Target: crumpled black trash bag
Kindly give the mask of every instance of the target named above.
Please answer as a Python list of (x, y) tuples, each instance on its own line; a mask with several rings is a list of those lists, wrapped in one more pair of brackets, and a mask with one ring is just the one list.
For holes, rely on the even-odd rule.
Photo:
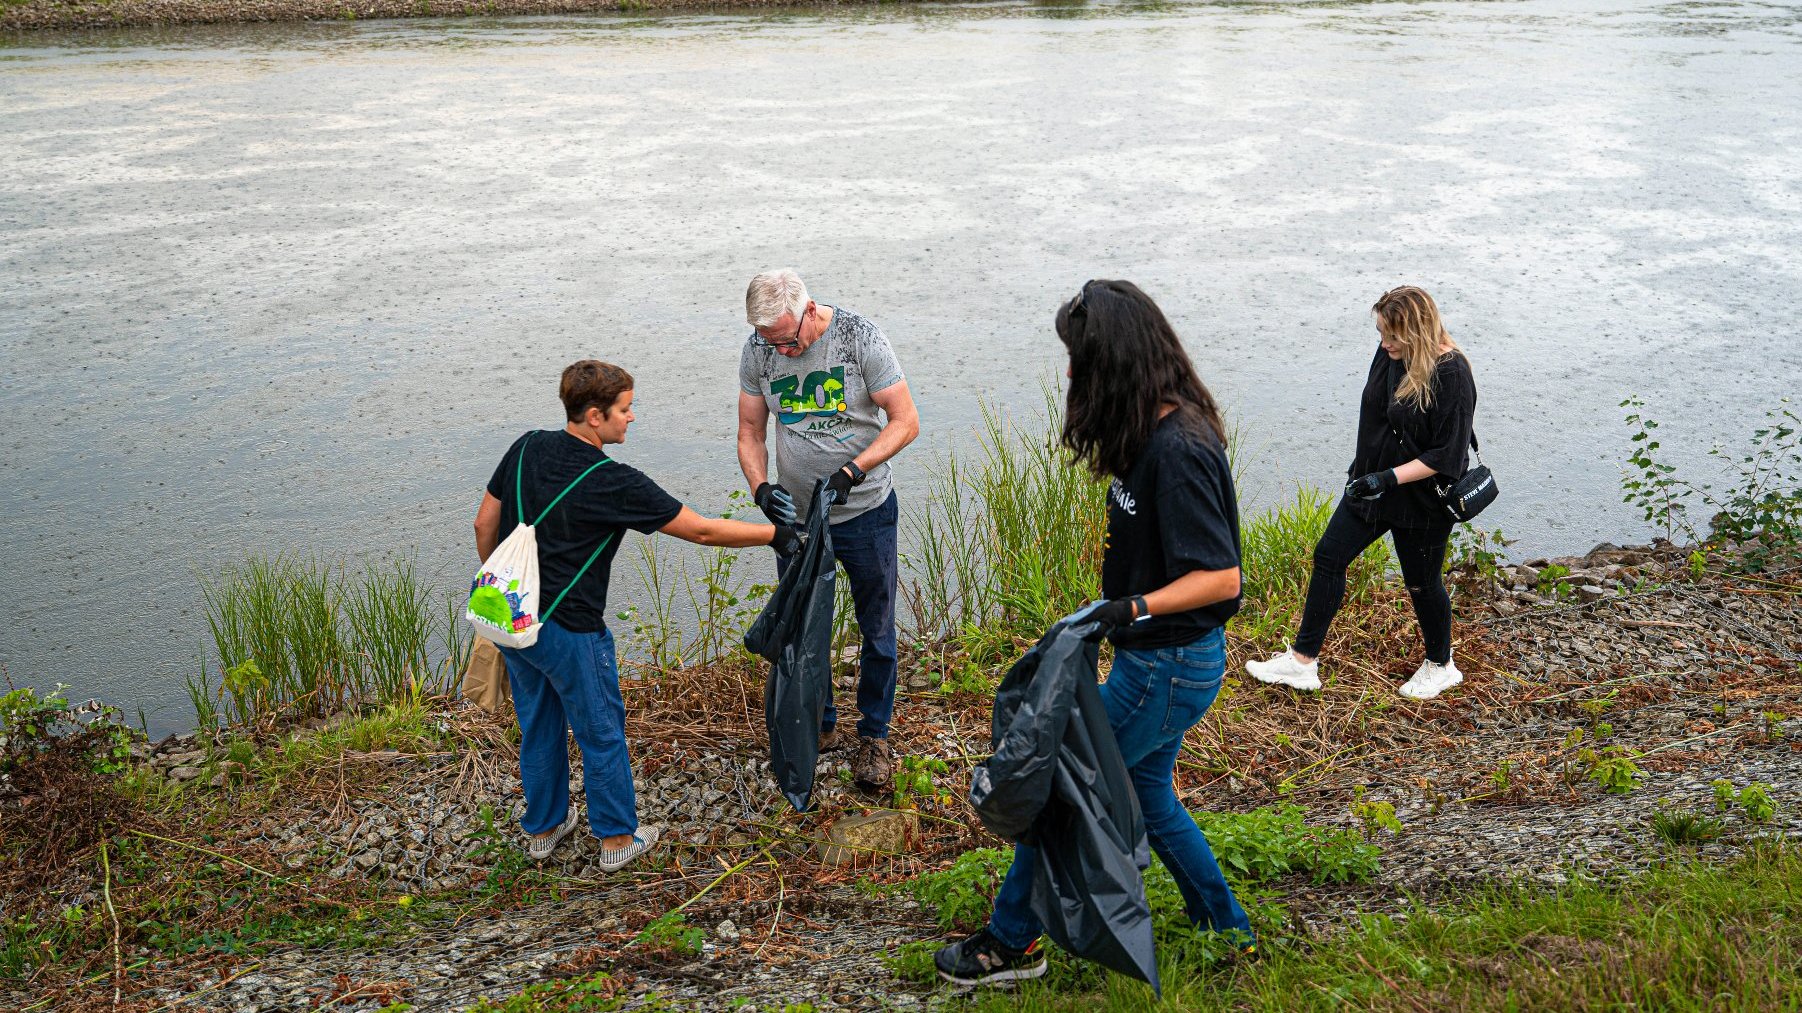
[(746, 649), (772, 662), (764, 693), (765, 715), (770, 747), (772, 774), (782, 792), (797, 811), (808, 811), (815, 774), (822, 718), (831, 694), (831, 653), (836, 583), (836, 561), (831, 542), (824, 481), (815, 486), (812, 510), (804, 528), (805, 546), (786, 567), (774, 593), (743, 639)]
[(1084, 610), (1055, 625), (1015, 664), (997, 690), (992, 720), (993, 756), (974, 770), (970, 800), (984, 825), (999, 836), (1035, 847), (1038, 855), (1030, 906), (1059, 947), (1159, 988), (1151, 915), (1142, 878), (1151, 854), (1136, 794), (1098, 692), (1096, 629)]

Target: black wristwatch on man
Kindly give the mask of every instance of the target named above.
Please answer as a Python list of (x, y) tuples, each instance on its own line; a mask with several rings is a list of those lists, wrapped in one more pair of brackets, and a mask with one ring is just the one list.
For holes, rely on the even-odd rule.
[(847, 462), (827, 480), (827, 493), (833, 503), (848, 503), (850, 489), (862, 483), (866, 477), (866, 473), (853, 459)]

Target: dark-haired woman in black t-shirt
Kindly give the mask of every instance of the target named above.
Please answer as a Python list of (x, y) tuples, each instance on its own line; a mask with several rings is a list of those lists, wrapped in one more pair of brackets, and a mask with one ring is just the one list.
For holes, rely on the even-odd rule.
[(1476, 392), (1470, 364), (1446, 332), (1432, 297), (1418, 287), (1406, 286), (1386, 292), (1373, 307), (1381, 340), (1362, 395), (1357, 447), (1346, 492), (1315, 549), (1314, 566), (1300, 628), (1290, 649), (1265, 661), (1247, 661), (1246, 668), (1256, 680), (1309, 691), (1319, 689), (1318, 653), (1344, 595), (1347, 568), (1367, 547), (1388, 531), (1425, 641), (1426, 659), (1398, 692), (1413, 699), (1432, 699), (1463, 680), (1451, 657), (1451, 610), (1441, 574), (1452, 525), (1433, 488), (1437, 477), (1460, 478), (1468, 466)]
[[(1112, 476), (1101, 587), (1106, 599), (1092, 612), (1116, 647), (1114, 664), (1101, 693), (1107, 717), (1133, 781), (1150, 842), (1180, 887), (1189, 917), (1197, 927), (1225, 933), (1245, 952), (1256, 944), (1249, 920), (1229, 888), (1205, 838), (1174, 792), (1173, 771), (1186, 731), (1200, 721), (1220, 691), (1225, 665), (1224, 625), (1240, 606), (1240, 549), (1236, 502), (1219, 410), (1167, 320), (1149, 297), (1128, 281), (1090, 281), (1056, 316), (1056, 331), (1068, 349), (1070, 385), (1061, 442), (1098, 475)], [(1038, 976), (1047, 968), (1039, 940), (1042, 927), (1029, 909), (1036, 857), (1031, 847), (1019, 844), (987, 927), (935, 954), (940, 976), (959, 984), (976, 984)]]

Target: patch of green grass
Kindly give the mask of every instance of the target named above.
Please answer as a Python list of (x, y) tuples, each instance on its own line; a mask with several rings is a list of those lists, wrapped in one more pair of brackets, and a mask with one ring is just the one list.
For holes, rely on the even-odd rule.
[[(416, 699), (390, 703), (369, 714), (355, 717), (338, 725), (317, 731), (302, 730), (289, 734), (274, 747), (255, 752), (248, 758), (229, 757), (247, 766), (256, 782), (271, 788), (331, 765), (347, 754), (386, 751), (414, 754), (430, 753), (447, 747), (447, 734), (439, 730), (437, 720), (423, 702)], [(227, 752), (246, 740), (232, 740)]]
[(1183, 958), (1163, 962), (1164, 1002), (1160, 1006), (1146, 986), (1111, 974), (1091, 987), (1067, 988), (1053, 975), (1012, 992), (981, 992), (971, 1004), (978, 1010), (1078, 1011), (1201, 1010), (1228, 1009), (1249, 1011), (1475, 1009), (1613, 1010), (1796, 1009), (1802, 978), (1802, 850), (1769, 844), (1724, 867), (1688, 860), (1665, 863), (1638, 877), (1610, 882), (1575, 882), (1551, 891), (1523, 885), (1497, 887), (1447, 909), (1414, 906), (1404, 917), (1366, 916), (1358, 927), (1310, 945), (1287, 941), (1262, 947), (1263, 960), (1231, 967)]
[[(1197, 813), (1195, 819), (1225, 874), (1243, 893), (1250, 884), (1300, 871), (1317, 880), (1338, 883), (1366, 880), (1376, 872), (1381, 849), (1363, 842), (1353, 830), (1308, 825), (1300, 806), (1279, 806), (1240, 813)], [(946, 869), (922, 874), (896, 886), (936, 913), (941, 930), (967, 932), (986, 924), (998, 890), (1013, 860), (1013, 851), (999, 847), (979, 847), (958, 856)], [(1161, 863), (1154, 859), (1146, 876), (1146, 893), (1154, 910), (1175, 917), (1182, 917), (1182, 897)]]
[(1677, 807), (1661, 807), (1651, 816), (1650, 825), (1656, 836), (1667, 843), (1678, 846), (1700, 843), (1719, 838), (1724, 830), (1725, 820)]

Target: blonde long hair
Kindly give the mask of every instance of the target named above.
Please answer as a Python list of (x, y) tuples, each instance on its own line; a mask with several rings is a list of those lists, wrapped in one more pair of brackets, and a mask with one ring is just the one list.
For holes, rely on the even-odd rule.
[(1445, 329), (1436, 304), (1428, 293), (1416, 286), (1401, 286), (1385, 292), (1372, 307), (1382, 332), (1402, 345), (1405, 373), (1395, 392), (1396, 399), (1420, 410), (1430, 408), (1434, 399), (1434, 375), (1443, 347), (1460, 350)]

